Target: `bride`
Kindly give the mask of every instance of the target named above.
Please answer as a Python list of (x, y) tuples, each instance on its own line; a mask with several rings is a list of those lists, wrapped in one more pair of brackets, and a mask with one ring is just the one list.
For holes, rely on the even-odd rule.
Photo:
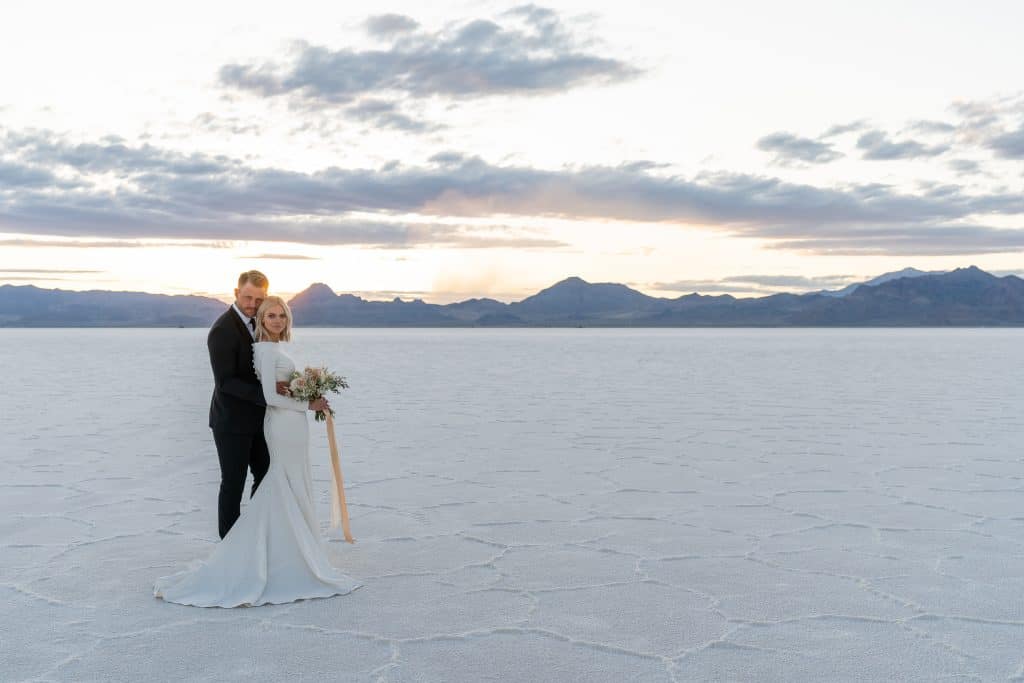
[(206, 561), (155, 581), (154, 595), (169, 602), (206, 607), (254, 606), (351, 593), (362, 585), (330, 564), (314, 509), (311, 470), (308, 454), (309, 432), (305, 410), (327, 410), (326, 398), (309, 403), (276, 394), (275, 381), (287, 380), (296, 366), (284, 349), (291, 338), (291, 311), (283, 299), (272, 295), (264, 300), (256, 315), (257, 328), (253, 362), (267, 403), (264, 432), (270, 456), (270, 466), (265, 478), (227, 535), (216, 545)]

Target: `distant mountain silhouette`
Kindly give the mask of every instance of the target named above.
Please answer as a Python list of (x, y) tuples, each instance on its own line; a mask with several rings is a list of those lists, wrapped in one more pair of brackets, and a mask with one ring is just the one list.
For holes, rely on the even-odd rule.
[(458, 323), (455, 319), (443, 313), (444, 306), (426, 303), (419, 299), (407, 302), (397, 297), (391, 301), (369, 301), (351, 294), (336, 294), (327, 284), (315, 283), (292, 299), (289, 304), (296, 319), (307, 325), (330, 326), (433, 326)]
[(567, 319), (577, 321), (598, 317), (606, 318), (631, 317), (642, 311), (654, 311), (659, 302), (663, 303), (669, 300), (651, 297), (621, 284), (607, 283), (591, 284), (578, 277), (569, 277), (521, 301), (508, 305), (508, 312), (520, 319), (538, 322)]
[(840, 290), (818, 292), (822, 294), (841, 297), (846, 296), (862, 286), (875, 286), (894, 279), (898, 279), (908, 277), (916, 277), (933, 274), (940, 274), (947, 271), (921, 271), (912, 267), (897, 271), (891, 272), (883, 274), (863, 283), (855, 283), (847, 286)]
[(991, 326), (1024, 324), (1024, 280), (1013, 275), (1000, 278), (972, 266), (946, 273), (894, 279), (875, 286), (859, 288), (845, 298), (823, 305), (813, 306), (794, 318), (794, 324), (822, 325), (893, 326)]
[[(464, 326), (880, 326), (1024, 326), (1024, 280), (1016, 276), (996, 277), (973, 266), (948, 272), (926, 273), (912, 269), (886, 274), (843, 290), (798, 295), (785, 293), (757, 298), (738, 299), (730, 295), (713, 296), (690, 294), (674, 298), (652, 297), (617, 283), (589, 283), (578, 277), (569, 277), (521, 301), (507, 304), (493, 299), (479, 298), (443, 305), (414, 300), (369, 301), (348, 293), (339, 294), (323, 283), (315, 283), (289, 301), (299, 326), (427, 327)], [(131, 292), (75, 292), (6, 285), (0, 287), (0, 326), (207, 326), (226, 308), (223, 302), (200, 296), (170, 296)]]
[(22, 286), (2, 285), (0, 289), (0, 326), (41, 327), (70, 327), (209, 326), (224, 310), (227, 305), (215, 299), (191, 295), (174, 296), (136, 292), (116, 292), (97, 290), (80, 292), (74, 291), (42, 289), (30, 285)]
[(475, 298), (466, 301), (450, 304), (444, 307), (445, 314), (459, 321), (481, 324), (489, 324), (482, 322), (484, 319), (491, 320), (503, 319), (513, 323), (519, 319), (507, 312), (508, 304), (490, 298)]

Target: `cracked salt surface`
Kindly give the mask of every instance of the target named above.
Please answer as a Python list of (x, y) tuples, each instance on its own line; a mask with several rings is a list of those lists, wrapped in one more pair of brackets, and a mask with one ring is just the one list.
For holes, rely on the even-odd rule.
[[(207, 554), (216, 539), (217, 458), (205, 421), (211, 384), (203, 330), (1, 330), (6, 386), (0, 425), (0, 679), (51, 681), (168, 680), (516, 681), (865, 680), (1024, 680), (1024, 459), (1019, 444), (1024, 427), (1021, 330), (297, 330), (296, 359), (322, 362), (348, 376), (352, 386), (336, 403), (354, 546), (332, 536), (331, 560), (365, 587), (344, 597), (234, 610), (188, 608), (152, 598), (153, 580)], [(326, 533), (329, 477), (326, 437), (313, 424), (313, 466), (318, 512)]]

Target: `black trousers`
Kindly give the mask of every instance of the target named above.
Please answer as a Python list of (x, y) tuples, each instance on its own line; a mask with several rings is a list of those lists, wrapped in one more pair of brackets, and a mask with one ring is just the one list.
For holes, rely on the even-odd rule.
[(217, 449), (221, 472), (221, 482), (218, 499), (218, 515), (219, 535), (223, 539), (240, 515), (240, 508), (248, 468), (252, 470), (254, 481), (250, 495), (252, 497), (269, 468), (270, 461), (268, 449), (262, 430), (252, 434), (239, 434), (212, 430)]

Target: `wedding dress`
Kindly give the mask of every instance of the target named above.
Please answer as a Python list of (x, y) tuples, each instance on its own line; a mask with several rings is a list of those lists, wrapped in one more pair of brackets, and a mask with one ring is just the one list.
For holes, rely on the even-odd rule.
[(349, 593), (362, 585), (330, 564), (314, 509), (311, 471), (308, 453), (309, 431), (305, 402), (276, 394), (275, 382), (288, 380), (296, 364), (285, 352), (283, 343), (259, 342), (254, 345), (254, 363), (267, 403), (264, 432), (270, 456), (270, 469), (236, 522), (203, 563), (194, 563), (188, 569), (156, 580), (154, 595), (168, 601), (187, 605), (229, 607), (284, 603), (306, 598), (325, 597)]

